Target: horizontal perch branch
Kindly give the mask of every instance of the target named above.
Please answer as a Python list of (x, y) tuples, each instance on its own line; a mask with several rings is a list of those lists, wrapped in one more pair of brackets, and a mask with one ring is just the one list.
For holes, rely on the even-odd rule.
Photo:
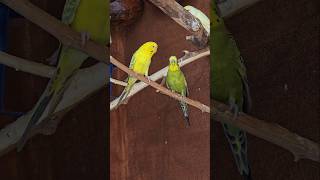
[(197, 46), (199, 47), (203, 47), (207, 45), (208, 39), (208, 34), (198, 19), (193, 16), (192, 14), (187, 11), (178, 3), (174, 0), (148, 0), (151, 2), (156, 6), (162, 10), (163, 12), (169, 16), (176, 22), (184, 28), (193, 34), (192, 42)]
[[(204, 48), (204, 49), (192, 52), (190, 52), (184, 51), (187, 53), (183, 57), (179, 59), (179, 63), (180, 67), (184, 66), (203, 57), (209, 56), (210, 55), (210, 51), (209, 48)], [(128, 98), (139, 92), (148, 86), (149, 85), (143, 82), (139, 82), (134, 85), (128, 96)], [(166, 67), (149, 76), (152, 81), (156, 81), (160, 79), (167, 74), (168, 67)], [(113, 110), (115, 107), (119, 99), (120, 98), (117, 98), (111, 102), (110, 105), (110, 110)]]
[(110, 82), (114, 84), (116, 84), (122, 86), (127, 86), (127, 83), (126, 82), (120, 81), (116, 79), (110, 78)]
[(110, 62), (125, 72), (129, 75), (134, 77), (143, 82), (158, 90), (162, 93), (164, 94), (180, 101), (183, 101), (189, 104), (190, 105), (195, 107), (199, 109), (203, 112), (210, 113), (210, 108), (207, 106), (203, 104), (198, 101), (193, 100), (186, 97), (182, 97), (182, 96), (176, 93), (174, 93), (168, 89), (153, 81), (148, 81), (148, 79), (143, 76), (138, 74), (131, 70), (127, 67), (112, 57), (110, 57)]
[(17, 70), (17, 71), (21, 71), (29, 73), (43, 77), (47, 77), (48, 78), (52, 77), (55, 71), (55, 68), (53, 67), (27, 60), (11, 55), (8, 54), (0, 51), (0, 63)]
[(240, 113), (237, 119), (232, 121), (233, 115), (228, 111), (229, 107), (225, 105), (214, 100), (211, 100), (211, 116), (215, 120), (222, 122), (231, 124), (246, 131), (251, 134), (270, 142), (288, 150), (293, 153), (295, 161), (297, 161), (300, 159), (309, 159), (315, 161), (320, 162), (320, 145), (310, 140), (293, 133), (277, 124), (272, 123), (268, 123), (243, 113)]
[(82, 51), (86, 53), (90, 56), (98, 60), (108, 64), (109, 63), (107, 54), (109, 54), (109, 49), (90, 40), (86, 42), (85, 46), (81, 46), (81, 34), (73, 30), (69, 27), (58, 20), (41, 9), (35, 6), (27, 0), (0, 0), (0, 2), (6, 5), (32, 22), (48, 32), (58, 39), (61, 43), (66, 45), (71, 46)]

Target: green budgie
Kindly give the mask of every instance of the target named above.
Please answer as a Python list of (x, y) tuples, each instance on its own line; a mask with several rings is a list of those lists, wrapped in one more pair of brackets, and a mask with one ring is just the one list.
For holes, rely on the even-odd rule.
[[(63, 45), (60, 49), (58, 66), (54, 77), (49, 82), (39, 101), (33, 109), (30, 116), (30, 120), (28, 120), (28, 124), (22, 136), (17, 145), (18, 147), (18, 151), (20, 151), (24, 145), (29, 135), (32, 131), (39, 123), (44, 112), (53, 113), (58, 104), (63, 96), (64, 91), (70, 82), (70, 80), (75, 72), (79, 69), (82, 64), (89, 56), (83, 52), (66, 45), (66, 46)], [(104, 45), (109, 42), (109, 22), (108, 11), (109, 3), (105, 0), (66, 0), (62, 17), (62, 22), (68, 25), (76, 31), (81, 33), (83, 46), (85, 45), (85, 41), (90, 38), (100, 44)]]
[(199, 19), (201, 23), (204, 28), (208, 33), (209, 35), (210, 33), (210, 21), (209, 19), (203, 12), (196, 8), (192, 6), (188, 5), (184, 7), (187, 11), (188, 11), (194, 16), (198, 19)]
[[(179, 66), (176, 56), (171, 56), (169, 59), (169, 65), (167, 74), (166, 79), (166, 86), (174, 92), (178, 93), (182, 96), (186, 97), (190, 94), (189, 93), (186, 80), (184, 75)], [(184, 118), (186, 122), (187, 127), (191, 126), (190, 125), (188, 113), (188, 107), (186, 102), (180, 101), (179, 103), (182, 111), (183, 113)]]
[[(218, 14), (216, 4), (212, 3), (213, 8), (211, 11), (211, 40), (211, 44), (210, 48), (211, 54), (211, 97), (221, 102), (229, 104), (231, 110), (235, 113), (235, 118), (238, 114), (238, 112), (247, 112), (250, 105), (250, 99), (245, 66), (242, 58), (241, 58), (239, 50), (232, 36), (227, 29), (222, 18)], [(251, 180), (251, 172), (247, 155), (247, 142), (246, 133), (242, 130), (228, 124), (223, 123), (222, 125), (230, 146), (240, 174), (247, 180)]]

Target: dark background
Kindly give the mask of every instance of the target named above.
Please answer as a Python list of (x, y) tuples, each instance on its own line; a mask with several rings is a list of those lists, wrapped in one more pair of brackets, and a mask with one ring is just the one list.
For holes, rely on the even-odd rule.
[[(302, 136), (310, 139), (318, 143), (320, 142), (320, 119), (319, 114), (320, 110), (319, 87), (320, 83), (319, 72), (319, 27), (320, 17), (318, 0), (281, 0), (262, 1), (225, 21), (238, 45), (246, 62), (250, 87), (253, 103), (251, 115), (269, 122), (276, 123)], [(254, 180), (320, 180), (319, 164), (309, 160), (301, 160), (297, 163), (293, 161), (293, 155), (288, 151), (248, 134), (248, 149), (252, 170), (252, 176)], [(213, 148), (214, 153), (213, 168), (213, 179), (222, 180), (241, 180), (222, 129), (221, 124), (214, 122), (213, 127)], [(287, 84), (287, 90), (285, 90), (285, 84)]]
[[(236, 40), (246, 62), (253, 102), (253, 108), (250, 114), (269, 122), (274, 122), (302, 136), (320, 143), (319, 120), (320, 105), (319, 86), (320, 82), (319, 73), (319, 4), (317, 0), (285, 0), (281, 1), (270, 0), (260, 2), (225, 21)], [(209, 117), (196, 109), (190, 108), (191, 129), (185, 129), (180, 110), (174, 100), (163, 95), (155, 93), (152, 88), (146, 88), (118, 110), (111, 113), (111, 174), (114, 180), (124, 176), (130, 179), (208, 179), (209, 169)], [(107, 129), (106, 90), (102, 90), (72, 110), (62, 121), (54, 135), (50, 136), (39, 135), (30, 140), (21, 153), (12, 152), (0, 157), (0, 179), (10, 180), (65, 179), (107, 179)], [(167, 65), (169, 56), (174, 54), (181, 57), (183, 49), (194, 49), (196, 47), (182, 40), (188, 33), (151, 4), (145, 3), (145, 14), (133, 25), (128, 27), (128, 31), (122, 40), (124, 45), (118, 55), (123, 57), (123, 63), (129, 64), (132, 53), (143, 42), (151, 39), (159, 42), (159, 50), (152, 62), (150, 74)], [(308, 160), (301, 160), (295, 164), (292, 154), (282, 148), (248, 134), (249, 142), (249, 157), (252, 168), (252, 175), (255, 180), (319, 180), (319, 164)], [(9, 22), (8, 53), (42, 63), (58, 46), (57, 40), (41, 29), (24, 19), (16, 19)], [(41, 78), (7, 68), (6, 110), (26, 112), (36, 103), (46, 85), (47, 79)], [(241, 179), (234, 163), (230, 150), (219, 123), (214, 123), (212, 143), (214, 148), (213, 178), (220, 180), (228, 179), (236, 180)], [(185, 72), (190, 88), (190, 97), (209, 105), (209, 84), (209, 62), (207, 58), (181, 68)], [(56, 17), (60, 16), (65, 0), (33, 0), (34, 3)], [(195, 5), (207, 14), (209, 6), (204, 1), (196, 2), (189, 0), (181, 3)], [(14, 119), (0, 116), (0, 128), (13, 121)], [(125, 78), (124, 73), (118, 73), (119, 77)], [(163, 144), (166, 139), (169, 144)], [(287, 84), (288, 89), (283, 88)]]
[[(29, 140), (22, 152), (18, 153), (14, 150), (0, 157), (0, 180), (29, 180), (84, 179), (107, 179), (108, 152), (107, 121), (108, 114), (106, 106), (107, 98), (107, 90), (105, 89), (95, 94), (74, 108), (64, 117), (59, 125), (55, 134), (50, 136), (39, 135)], [(22, 18), (16, 18), (9, 21), (8, 34), (8, 53), (34, 61), (46, 63), (44, 59), (49, 57), (55, 50), (58, 46), (58, 41), (53, 37), (37, 26)], [(10, 68), (6, 68), (6, 87), (5, 106), (7, 111), (19, 111), (26, 112), (32, 108), (40, 96), (46, 85), (48, 79), (42, 78), (26, 73), (16, 71)], [(65, 0), (32, 0), (33, 3), (59, 19), (62, 12)], [(0, 128), (14, 121), (14, 119), (0, 115)]]

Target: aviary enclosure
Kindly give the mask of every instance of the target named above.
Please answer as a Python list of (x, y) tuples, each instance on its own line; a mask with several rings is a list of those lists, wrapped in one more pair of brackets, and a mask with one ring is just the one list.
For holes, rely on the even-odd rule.
[[(248, 132), (248, 154), (254, 180), (304, 180), (316, 180), (320, 178), (319, 154), (320, 130), (319, 123), (320, 119), (319, 26), (320, 19), (319, 4), (318, 0), (282, 0), (228, 0), (219, 2), (219, 8), (227, 26), (236, 41), (246, 64), (252, 101), (252, 110), (247, 114), (241, 113), (235, 121), (228, 107), (210, 98), (210, 52), (208, 48), (211, 39), (201, 26), (196, 30), (192, 28), (192, 22), (198, 22), (190, 14), (182, 10), (182, 6), (189, 5), (196, 7), (209, 16), (210, 8), (210, 0), (163, 0), (110, 0), (111, 45), (101, 46), (90, 40), (83, 47), (80, 34), (59, 22), (65, 0), (0, 0), (0, 64), (5, 65), (0, 67), (0, 178), (5, 180), (44, 179), (138, 179), (206, 179), (241, 179), (225, 137), (220, 122), (230, 123)], [(55, 131), (36, 131), (21, 152), (16, 152), (15, 147), (26, 125), (29, 112), (38, 100), (55, 70), (46, 60), (59, 47), (59, 41), (89, 54), (92, 58), (78, 71), (53, 114), (48, 114), (44, 120), (44, 124), (51, 119), (57, 119), (57, 127)], [(177, 55), (188, 83), (190, 94), (187, 98), (183, 98), (160, 85), (171, 55)], [(132, 55), (139, 46), (146, 41), (156, 41), (159, 46), (149, 69), (149, 80), (132, 72), (128, 68)], [(144, 82), (137, 82), (128, 101), (116, 108), (117, 99), (126, 84), (124, 80), (129, 74)], [(177, 100), (186, 101), (189, 105), (190, 127), (186, 128)], [(186, 41), (186, 36), (194, 37)]]
[[(249, 132), (248, 139), (248, 152), (253, 179), (319, 179), (319, 145), (314, 142), (319, 142), (319, 62), (317, 56), (318, 41), (312, 40), (319, 37), (317, 33), (319, 16), (315, 1), (297, 1), (293, 3), (286, 1), (279, 2), (275, 1), (233, 1), (221, 2), (219, 6), (228, 27), (233, 34), (247, 65), (250, 89), (251, 89), (253, 105), (250, 115), (241, 114), (237, 120), (233, 121), (231, 115), (226, 112), (229, 108), (211, 99), (211, 122), (203, 109), (208, 102), (204, 94), (208, 95), (205, 88), (204, 78), (209, 74), (205, 58), (201, 58), (182, 68), (190, 82), (194, 81), (201, 86), (198, 92), (195, 87), (192, 99), (202, 103), (199, 105), (188, 102), (196, 108), (191, 108), (191, 121), (195, 124), (189, 129), (184, 128), (181, 115), (175, 102), (161, 94), (157, 94), (154, 88), (165, 91), (161, 87), (141, 77), (139, 79), (152, 86), (140, 92), (146, 86), (141, 83), (133, 90), (133, 96), (126, 104), (114, 109), (116, 103), (125, 83), (117, 81), (125, 79), (128, 74), (135, 75), (117, 63), (117, 59), (128, 66), (133, 53), (140, 44), (151, 39), (160, 43), (159, 50), (153, 59), (151, 69), (153, 80), (159, 80), (166, 73), (160, 70), (167, 65), (164, 61), (172, 54), (181, 54), (182, 60), (186, 59), (180, 51), (190, 48), (205, 51), (204, 47), (196, 43), (192, 44), (183, 38), (189, 34), (196, 34), (186, 27), (183, 12), (171, 1), (145, 1), (143, 11), (141, 1), (122, 1), (127, 9), (120, 12), (117, 7), (111, 16), (112, 28), (111, 33), (114, 40), (111, 45), (112, 63), (119, 67), (113, 70), (113, 83), (110, 108), (111, 112), (111, 153), (111, 179), (209, 179), (209, 152), (204, 149), (208, 146), (208, 134), (211, 129), (211, 178), (216, 179), (241, 179), (234, 163), (232, 155), (223, 133), (221, 125), (213, 120), (230, 123)], [(208, 6), (203, 4), (210, 2), (190, 1), (178, 1), (181, 6), (190, 4), (198, 8), (208, 15)], [(178, 97), (166, 92), (168, 96), (178, 99)], [(113, 1), (116, 8), (120, 1)]]

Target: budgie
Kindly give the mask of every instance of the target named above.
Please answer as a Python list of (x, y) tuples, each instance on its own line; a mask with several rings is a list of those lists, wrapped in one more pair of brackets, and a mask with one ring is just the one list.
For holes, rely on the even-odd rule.
[(200, 10), (192, 6), (188, 5), (184, 7), (185, 9), (198, 19), (199, 19), (201, 23), (204, 28), (208, 33), (209, 35), (210, 33), (210, 19)]
[[(184, 75), (179, 66), (176, 56), (171, 56), (169, 59), (169, 65), (166, 77), (166, 86), (174, 92), (179, 93), (181, 96), (186, 97), (189, 95), (188, 87), (187, 86), (187, 82)], [(180, 106), (183, 113), (184, 118), (187, 126), (188, 128), (190, 125), (188, 111), (188, 107), (187, 103), (183, 102), (184, 101), (179, 101)]]
[[(45, 111), (49, 114), (53, 113), (56, 107), (63, 96), (64, 91), (70, 82), (70, 80), (75, 72), (79, 69), (81, 65), (89, 56), (85, 53), (81, 51), (65, 45), (60, 48), (58, 66), (54, 76), (50, 80), (44, 92), (35, 106), (31, 111), (30, 120), (28, 120), (28, 124), (22, 136), (17, 145), (19, 151), (21, 150), (31, 132), (39, 123), (39, 121)], [(62, 15), (62, 22), (68, 25), (76, 31), (81, 33), (84, 46), (86, 41), (89, 38), (98, 43), (104, 45), (109, 42), (109, 20), (108, 13), (109, 3), (105, 0), (67, 0)]]
[[(137, 74), (144, 75), (149, 79), (148, 73), (151, 62), (153, 56), (157, 51), (158, 47), (157, 43), (153, 42), (146, 42), (137, 49), (133, 55), (130, 62), (129, 69), (130, 69), (137, 73)], [(137, 79), (133, 77), (129, 76), (127, 79), (127, 85), (121, 94), (119, 98), (119, 100), (116, 106), (117, 107), (124, 101), (129, 94), (134, 84), (136, 83)]]
[[(222, 18), (218, 14), (216, 4), (212, 3), (213, 8), (211, 11), (211, 43), (210, 47), (211, 55), (211, 97), (216, 100), (230, 105), (230, 109), (235, 114), (235, 119), (240, 111), (247, 112), (250, 105), (250, 99), (246, 71), (243, 60), (240, 55), (240, 52), (232, 36), (227, 29)], [(222, 125), (232, 151), (236, 164), (241, 175), (247, 180), (251, 180), (251, 172), (248, 160), (247, 149), (247, 140), (246, 133), (242, 130), (231, 125), (223, 123)]]

